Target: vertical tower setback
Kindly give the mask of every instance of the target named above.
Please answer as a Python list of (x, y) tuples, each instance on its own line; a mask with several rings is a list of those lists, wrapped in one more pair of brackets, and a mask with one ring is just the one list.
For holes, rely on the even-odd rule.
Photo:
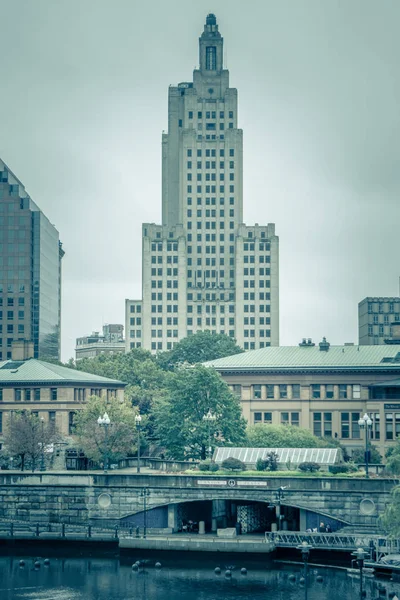
[(152, 351), (168, 350), (182, 338), (204, 330), (227, 334), (246, 350), (279, 345), (279, 243), (274, 224), (248, 226), (243, 223), (243, 132), (238, 126), (238, 92), (229, 86), (229, 71), (223, 67), (223, 39), (219, 31), (215, 15), (209, 14), (199, 41), (199, 68), (193, 72), (193, 82), (185, 82), (169, 87), (168, 104), (168, 132), (162, 135), (162, 225), (142, 224), (142, 300), (126, 300), (126, 350), (141, 346)]

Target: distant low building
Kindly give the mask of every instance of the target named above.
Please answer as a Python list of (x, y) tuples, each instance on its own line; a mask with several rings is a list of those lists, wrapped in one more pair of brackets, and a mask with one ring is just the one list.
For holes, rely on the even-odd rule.
[(103, 326), (103, 333), (101, 336), (99, 332), (94, 332), (90, 335), (84, 336), (76, 339), (75, 357), (77, 361), (86, 358), (93, 358), (101, 354), (108, 354), (121, 353), (125, 352), (125, 342), (123, 334), (124, 328), (123, 324), (107, 324)]
[[(85, 402), (89, 396), (94, 395), (106, 397), (110, 401), (114, 399), (123, 402), (125, 384), (119, 381), (34, 359), (23, 360), (21, 345), (15, 345), (13, 349), (13, 359), (6, 361), (0, 362), (0, 448), (5, 424), (11, 412), (18, 410), (30, 410), (46, 421), (53, 421), (62, 436), (68, 436), (73, 434), (75, 412), (83, 408)], [(29, 351), (29, 347), (25, 343), (25, 350)]]
[(388, 343), (394, 343), (391, 341), (395, 336), (394, 326), (400, 326), (400, 297), (366, 297), (358, 304), (358, 318), (359, 340), (359, 345), (378, 345)]
[(296, 467), (300, 464), (306, 462), (313, 462), (318, 464), (323, 469), (327, 470), (329, 467), (343, 462), (343, 454), (340, 448), (252, 448), (242, 447), (238, 448), (230, 447), (215, 448), (213, 459), (219, 466), (225, 460), (232, 457), (241, 461), (249, 468), (255, 468), (258, 460), (266, 460), (271, 452), (277, 454), (277, 462), (280, 470), (285, 470)]
[(364, 434), (360, 429), (358, 421), (367, 412), (372, 420), (371, 439), (382, 456), (400, 434), (400, 347), (394, 344), (367, 346), (346, 345), (342, 346), (331, 346), (325, 339), (317, 346), (310, 340), (304, 340), (296, 347), (269, 347), (211, 361), (206, 364), (215, 368), (239, 397), (244, 416), (251, 425), (265, 423), (294, 425), (310, 430), (314, 435), (336, 438), (350, 450), (363, 448)]

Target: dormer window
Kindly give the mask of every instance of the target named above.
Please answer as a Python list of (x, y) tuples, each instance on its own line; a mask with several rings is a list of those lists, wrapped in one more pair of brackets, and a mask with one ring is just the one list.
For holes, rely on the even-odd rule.
[(206, 70), (216, 70), (216, 49), (215, 45), (210, 47), (206, 47)]

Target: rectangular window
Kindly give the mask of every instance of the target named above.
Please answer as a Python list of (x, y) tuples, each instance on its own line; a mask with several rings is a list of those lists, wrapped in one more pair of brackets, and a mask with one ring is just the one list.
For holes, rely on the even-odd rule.
[(50, 391), (50, 398), (52, 401), (56, 401), (57, 399), (57, 388), (51, 388)]
[(300, 384), (292, 384), (292, 398), (295, 399), (300, 399)]
[(279, 384), (279, 388), (280, 398), (282, 399), (286, 399), (287, 397), (287, 385), (285, 384), (281, 384), (280, 386)]
[(267, 384), (267, 398), (269, 399), (273, 399), (274, 397), (274, 385), (272, 384)]
[(69, 434), (72, 435), (74, 434), (75, 429), (74, 420), (75, 412), (71, 411), (70, 413), (69, 411)]
[(22, 390), (20, 388), (16, 388), (15, 390), (14, 388), (14, 400), (17, 401), (21, 401), (22, 399)]
[(40, 401), (40, 392), (41, 392), (40, 388), (36, 388), (35, 390), (34, 388), (34, 401)]
[(311, 385), (312, 397), (313, 399), (317, 399), (321, 398), (321, 386), (318, 384), (313, 384)]
[(334, 396), (334, 388), (333, 384), (327, 384), (326, 387), (326, 398), (328, 399), (332, 399)]
[(299, 426), (299, 412), (282, 412), (281, 415), (281, 424), (286, 425), (291, 424), (289, 425), (295, 426)]
[(30, 389), (26, 389), (25, 392), (25, 401), (31, 401), (31, 391)]
[(380, 440), (380, 414), (378, 413), (374, 413), (370, 415), (372, 422), (371, 435), (371, 439), (378, 440)]
[(261, 385), (258, 384), (253, 386), (253, 397), (256, 399), (261, 399)]
[(339, 399), (347, 399), (347, 385), (345, 384), (340, 384), (339, 387)]
[(361, 397), (361, 385), (359, 384), (355, 384), (352, 386), (353, 392), (353, 399), (360, 399)]

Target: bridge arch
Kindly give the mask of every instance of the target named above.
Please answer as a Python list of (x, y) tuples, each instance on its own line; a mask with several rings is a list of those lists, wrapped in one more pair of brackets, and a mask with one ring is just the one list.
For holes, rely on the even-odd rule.
[(285, 501), (278, 502), (269, 498), (251, 498), (252, 494), (229, 493), (223, 494), (216, 498), (216, 493), (202, 494), (202, 498), (194, 497), (174, 497), (173, 502), (153, 498), (146, 508), (146, 516), (142, 506), (138, 505), (137, 510), (122, 514), (119, 521), (121, 526), (143, 527), (146, 519), (147, 527), (158, 530), (162, 529), (173, 532), (199, 531), (204, 527), (205, 532), (212, 532), (219, 528), (234, 527), (238, 524), (242, 533), (262, 533), (279, 529), (298, 531), (310, 529), (318, 529), (321, 522), (330, 526), (333, 532), (350, 523), (346, 520), (338, 518), (324, 510), (310, 510), (310, 507), (300, 503)]

